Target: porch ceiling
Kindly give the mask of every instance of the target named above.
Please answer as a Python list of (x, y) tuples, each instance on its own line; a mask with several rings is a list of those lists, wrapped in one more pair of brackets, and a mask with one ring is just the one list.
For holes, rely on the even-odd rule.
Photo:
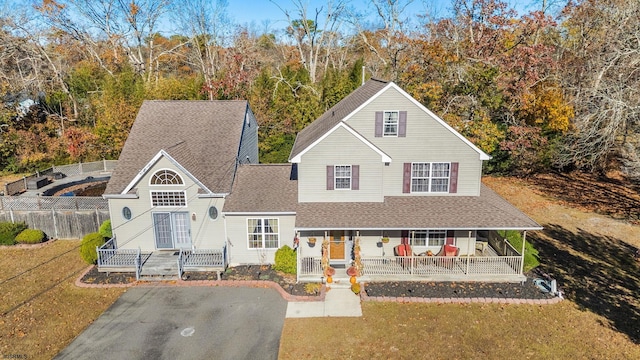
[(320, 203), (299, 203), (296, 212), (296, 228), (301, 229), (445, 229), (502, 229), (541, 230), (541, 226), (486, 186), (482, 184), (480, 196), (407, 196), (385, 197), (384, 202)]

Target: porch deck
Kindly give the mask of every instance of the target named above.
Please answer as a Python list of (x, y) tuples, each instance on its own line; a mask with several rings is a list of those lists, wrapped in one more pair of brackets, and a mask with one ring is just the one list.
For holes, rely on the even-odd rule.
[[(476, 251), (475, 255), (452, 257), (438, 256), (382, 257), (365, 257), (361, 259), (363, 266), (362, 275), (357, 279), (361, 281), (480, 281), (503, 282), (520, 282), (527, 279), (521, 272), (522, 266), (522, 256), (500, 256), (489, 245), (484, 252)], [(298, 280), (304, 282), (316, 282), (321, 280), (323, 275), (320, 264), (321, 258), (302, 257)], [(338, 282), (349, 278), (345, 269), (336, 269), (336, 275), (332, 278)]]
[(98, 257), (97, 266), (99, 272), (136, 272), (138, 276), (145, 276), (150, 277), (155, 276), (162, 277), (173, 276), (180, 277), (184, 271), (223, 271), (227, 265), (225, 248), (220, 249), (162, 250), (150, 252), (142, 252), (138, 249), (117, 249), (115, 239), (111, 239), (97, 250)]

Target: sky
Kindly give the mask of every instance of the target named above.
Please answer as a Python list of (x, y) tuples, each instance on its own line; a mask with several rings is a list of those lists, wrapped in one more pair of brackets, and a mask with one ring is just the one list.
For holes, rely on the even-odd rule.
[[(281, 29), (286, 26), (286, 18), (281, 10), (272, 1), (266, 0), (228, 0), (227, 12), (230, 18), (236, 23), (242, 25), (252, 25), (260, 31), (264, 31)], [(418, 14), (425, 15), (427, 12), (436, 17), (446, 16), (451, 10), (452, 0), (414, 0), (407, 8), (404, 15), (417, 25), (418, 21)], [(349, 2), (356, 10), (370, 14), (371, 18), (375, 18), (374, 10), (369, 0), (350, 0)], [(322, 7), (326, 9), (326, 4), (332, 0), (301, 0), (303, 4), (308, 4), (308, 13), (313, 14), (314, 9)], [(517, 12), (522, 13), (526, 11), (531, 3), (535, 2), (535, 0), (506, 0), (507, 3), (514, 4)], [(292, 0), (274, 0), (281, 7), (294, 13), (296, 8)]]

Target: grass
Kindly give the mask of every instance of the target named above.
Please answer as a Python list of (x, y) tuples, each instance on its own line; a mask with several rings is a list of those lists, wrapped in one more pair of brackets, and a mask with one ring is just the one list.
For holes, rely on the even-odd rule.
[[(285, 319), (279, 354), (282, 359), (325, 359), (342, 358), (365, 359), (409, 358), (498, 359), (512, 358), (541, 359), (589, 358), (599, 359), (640, 358), (640, 300), (637, 295), (640, 284), (640, 262), (634, 258), (635, 249), (640, 248), (640, 226), (632, 224), (639, 214), (628, 209), (640, 209), (640, 195), (630, 193), (623, 184), (610, 183), (603, 187), (601, 179), (593, 179), (592, 187), (586, 181), (590, 178), (582, 176), (579, 181), (569, 176), (547, 177), (539, 179), (485, 178), (484, 182), (543, 226), (544, 231), (528, 233), (527, 238), (539, 252), (540, 269), (556, 279), (567, 300), (555, 305), (441, 304), (363, 303), (363, 318)], [(615, 195), (609, 206), (603, 205), (602, 195)], [(621, 221), (602, 214), (631, 215)]]
[(95, 289), (79, 288), (74, 285), (74, 281), (87, 266), (79, 255), (79, 241), (65, 240), (51, 243), (41, 247), (23, 248), (0, 248), (0, 356), (6, 358), (25, 355), (29, 359), (50, 359), (65, 347), (116, 300), (123, 293), (124, 289)]
[[(527, 241), (525, 244), (524, 255), (524, 271), (527, 272), (539, 266), (539, 254), (531, 242)], [(506, 238), (511, 246), (519, 252), (521, 252), (522, 246), (522, 237), (520, 231), (510, 230), (500, 230), (498, 232), (501, 237)]]
[(640, 348), (632, 344), (620, 334), (600, 326), (598, 316), (580, 311), (575, 304), (567, 301), (551, 306), (481, 304), (421, 304), (363, 303), (363, 318), (332, 318), (286, 319), (280, 349), (281, 359), (505, 359), (519, 358), (532, 359), (600, 358), (607, 359), (640, 358)]

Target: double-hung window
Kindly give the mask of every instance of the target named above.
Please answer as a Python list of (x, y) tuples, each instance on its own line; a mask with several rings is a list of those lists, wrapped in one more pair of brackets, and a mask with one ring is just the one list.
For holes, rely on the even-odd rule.
[(398, 129), (399, 111), (385, 111), (383, 115), (383, 136), (398, 136)]
[(247, 221), (248, 245), (249, 249), (277, 249), (279, 246), (279, 234), (278, 219), (262, 218), (249, 218)]
[(335, 189), (351, 189), (351, 177), (352, 173), (350, 165), (336, 165), (335, 168), (334, 178), (335, 184)]
[(411, 232), (413, 236), (412, 241), (412, 245), (415, 246), (431, 246), (429, 247), (441, 246), (445, 244), (446, 236), (446, 230), (416, 230)]
[(412, 163), (411, 174), (411, 192), (449, 192), (450, 174), (450, 163)]

